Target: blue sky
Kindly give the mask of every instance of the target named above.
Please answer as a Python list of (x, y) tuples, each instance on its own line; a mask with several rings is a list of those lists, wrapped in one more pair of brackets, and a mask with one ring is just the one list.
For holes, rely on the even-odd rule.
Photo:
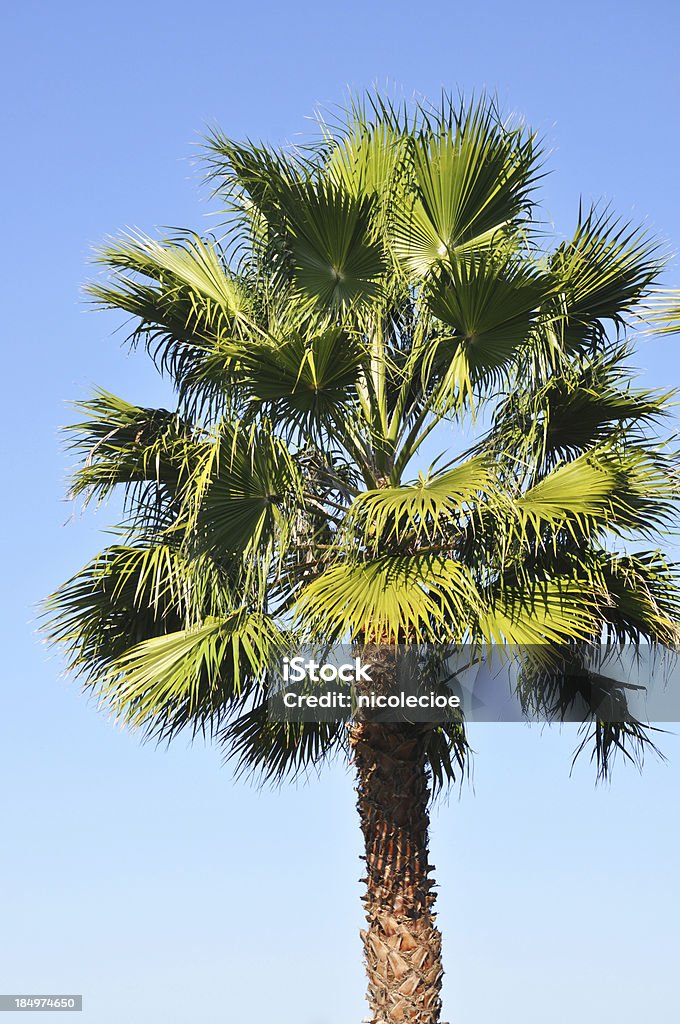
[[(345, 1024), (364, 1015), (360, 954), (359, 841), (350, 777), (341, 766), (299, 788), (259, 793), (221, 766), (218, 752), (181, 741), (168, 752), (145, 747), (97, 714), (35, 637), (37, 601), (102, 545), (107, 509), (83, 519), (64, 502), (65, 465), (57, 430), (71, 415), (65, 403), (98, 384), (144, 405), (168, 401), (164, 387), (142, 355), (126, 356), (115, 317), (86, 311), (80, 293), (91, 245), (127, 226), (183, 225), (208, 229), (211, 208), (194, 159), (202, 129), (216, 122), (228, 135), (282, 142), (304, 131), (313, 108), (374, 84), (435, 97), (441, 88), (496, 91), (505, 110), (519, 112), (544, 136), (549, 154), (543, 209), (559, 235), (572, 229), (580, 197), (608, 199), (622, 215), (649, 225), (675, 253), (680, 245), (678, 97), (680, 16), (674, 3), (440, 2), (315, 4), (130, 2), (48, 4), (28, 1), (4, 14), (3, 313), (4, 357), (3, 689), (0, 722), (0, 992), (82, 992), (90, 1024), (205, 1024), (246, 1020), (255, 1024)], [(461, 1024), (564, 1022), (670, 1020), (675, 995), (678, 895), (680, 745), (675, 734), (661, 738), (669, 763), (650, 762), (643, 777), (621, 764), (611, 787), (596, 788), (585, 762), (569, 777), (573, 732), (501, 725), (474, 728), (474, 785), (464, 784), (433, 815), (433, 850), (446, 964), (445, 1018)], [(648, 385), (679, 384), (678, 340), (644, 340), (636, 357)], [(677, 258), (668, 279), (680, 284)]]

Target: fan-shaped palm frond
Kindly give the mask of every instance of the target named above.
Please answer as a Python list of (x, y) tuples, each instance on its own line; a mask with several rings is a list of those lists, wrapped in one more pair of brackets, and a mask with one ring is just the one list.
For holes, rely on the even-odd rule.
[(296, 498), (300, 501), (302, 478), (295, 462), (284, 442), (274, 436), (265, 423), (259, 427), (228, 423), (221, 427), (209, 458), (199, 470), (201, 483), (192, 481), (187, 488), (195, 526), (200, 535), (199, 543), (227, 558), (233, 556), (242, 557), (249, 552), (254, 554), (265, 549), (273, 531), (278, 531), (281, 545), (286, 547), (281, 534), (286, 528), (286, 510)]
[(263, 344), (238, 348), (238, 367), (236, 374), (244, 393), (258, 410), (264, 409), (277, 422), (308, 432), (332, 423), (335, 414), (344, 415), (347, 409), (357, 403), (356, 386), (367, 354), (361, 339), (351, 336), (340, 327), (305, 323), (298, 329), (292, 329), (279, 338), (273, 337)]
[(579, 210), (579, 221), (573, 238), (557, 247), (550, 260), (550, 270), (560, 294), (560, 310), (564, 315), (562, 326), (562, 342), (569, 352), (603, 339), (606, 321), (610, 321), (617, 327), (623, 326), (625, 319), (635, 308), (641, 297), (657, 277), (662, 264), (658, 245), (643, 231), (618, 220), (607, 210), (599, 211), (594, 207), (585, 213)]
[(176, 412), (135, 406), (101, 389), (97, 389), (91, 399), (75, 404), (78, 410), (88, 415), (88, 419), (68, 426), (69, 449), (85, 458), (72, 477), (71, 493), (74, 498), (83, 494), (88, 501), (91, 497), (104, 498), (118, 485), (130, 488), (149, 482), (173, 492), (177, 489), (180, 479), (190, 471), (202, 452), (203, 438)]
[(234, 702), (242, 696), (245, 689), (257, 686), (277, 653), (283, 646), (283, 639), (268, 616), (240, 609), (225, 617), (211, 617), (197, 625), (144, 640), (115, 659), (97, 685), (100, 700), (129, 725), (139, 727), (160, 738), (169, 738), (187, 726), (194, 730), (216, 729)]
[(453, 262), (446, 272), (440, 272), (431, 286), (428, 301), (431, 312), (444, 326), (443, 333), (423, 359), (424, 370), (431, 376), (433, 371), (439, 378), (438, 399), (448, 406), (460, 405), (484, 379), (497, 380), (500, 370), (513, 360), (531, 336), (540, 312), (540, 305), (548, 290), (545, 280), (528, 268), (493, 253), (480, 253), (465, 261)]
[(494, 483), (490, 460), (482, 456), (477, 456), (449, 470), (433, 475), (420, 475), (418, 482), (411, 485), (368, 490), (358, 494), (349, 512), (349, 522), (361, 524), (365, 543), (383, 544), (392, 539), (399, 543), (409, 536), (419, 542), (423, 539), (434, 540), (447, 520), (458, 519), (474, 507), (480, 496), (491, 491)]
[(635, 530), (641, 533), (662, 529), (673, 522), (676, 512), (676, 503), (680, 493), (677, 482), (666, 469), (643, 450), (629, 449), (623, 451), (602, 447), (558, 466), (516, 500), (515, 507), (524, 521), (530, 522), (538, 534), (546, 524), (555, 532), (564, 527), (577, 527), (579, 542), (603, 530)]
[(392, 242), (395, 253), (409, 275), (424, 276), (444, 263), (457, 262), (461, 255), (491, 248), (495, 241), (513, 232), (520, 217), (527, 214), (531, 194), (536, 183), (539, 154), (534, 138), (519, 128), (510, 129), (502, 124), (493, 106), (480, 104), (458, 109), (444, 102), (440, 114), (428, 116), (422, 130), (408, 139), (414, 186), (411, 199), (403, 209), (394, 211)]
[(481, 599), (468, 568), (455, 561), (430, 555), (418, 554), (411, 556), (389, 556), (359, 563), (342, 563), (331, 566), (314, 579), (299, 595), (295, 609), (298, 621), (307, 623), (312, 632), (341, 640), (347, 635), (378, 643), (416, 642), (437, 637), (453, 641), (462, 639)]

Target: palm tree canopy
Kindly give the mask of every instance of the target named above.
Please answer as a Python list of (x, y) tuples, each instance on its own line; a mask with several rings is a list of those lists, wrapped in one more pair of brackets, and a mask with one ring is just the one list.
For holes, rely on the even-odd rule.
[[(79, 405), (83, 420), (68, 429), (79, 461), (71, 491), (87, 500), (125, 492), (125, 513), (119, 538), (59, 589), (50, 601), (50, 633), (99, 698), (132, 725), (163, 739), (185, 729), (210, 732), (245, 767), (276, 778), (317, 764), (347, 744), (343, 723), (276, 723), (267, 716), (267, 668), (279, 650), (314, 639), (537, 645), (566, 657), (550, 677), (563, 697), (583, 644), (593, 641), (668, 644), (678, 641), (679, 588), (676, 571), (658, 546), (674, 519), (678, 490), (676, 453), (658, 432), (673, 396), (633, 386), (628, 334), (664, 263), (654, 241), (602, 209), (580, 210), (572, 238), (553, 243), (539, 220), (535, 194), (543, 172), (540, 145), (523, 125), (502, 120), (493, 101), (458, 102), (444, 95), (439, 106), (395, 106), (374, 95), (352, 103), (341, 119), (320, 121), (318, 135), (303, 147), (284, 149), (232, 141), (214, 130), (205, 142), (210, 181), (228, 221), (221, 239), (181, 231), (159, 242), (138, 232), (108, 243), (97, 254), (108, 280), (88, 286), (95, 303), (132, 316), (131, 344), (143, 344), (178, 396), (176, 410), (142, 408), (101, 390)], [(627, 718), (618, 723), (593, 722), (594, 751), (602, 772), (617, 749), (635, 757), (650, 738), (641, 724)], [(451, 779), (466, 751), (460, 727), (433, 727), (426, 756), (435, 782)], [(414, 474), (427, 438), (444, 423), (462, 436), (475, 426), (475, 441), (454, 461)]]

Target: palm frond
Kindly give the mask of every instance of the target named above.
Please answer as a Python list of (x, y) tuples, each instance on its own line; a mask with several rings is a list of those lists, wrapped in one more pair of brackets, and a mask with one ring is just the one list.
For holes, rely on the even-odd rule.
[(238, 350), (237, 378), (250, 404), (259, 410), (264, 409), (274, 421), (308, 433), (332, 425), (336, 414), (341, 418), (357, 403), (356, 387), (366, 355), (364, 343), (339, 326), (318, 324), (313, 321), (285, 331), (280, 338), (272, 337), (265, 343), (245, 346)]
[(493, 106), (483, 103), (457, 109), (449, 102), (443, 104), (440, 116), (431, 117), (421, 132), (409, 140), (413, 179), (412, 197), (402, 210), (395, 210), (391, 243), (397, 258), (410, 275), (424, 277), (443, 263), (457, 260), (459, 255), (485, 249), (514, 230), (520, 218), (526, 214), (536, 181), (539, 154), (533, 137), (519, 128), (510, 129), (501, 123)]
[(554, 577), (543, 581), (534, 580), (530, 589), (524, 586), (500, 585), (490, 593), (487, 608), (479, 614), (478, 639), (484, 643), (525, 649), (539, 661), (548, 660), (552, 657), (551, 645), (560, 644), (572, 640), (590, 640), (598, 627), (598, 611), (595, 597), (587, 580)]
[(124, 545), (114, 545), (104, 550), (57, 590), (45, 604), (46, 634), (65, 651), (71, 670), (82, 675), (90, 687), (105, 672), (112, 661), (140, 642), (189, 627), (209, 616), (225, 614), (234, 607), (233, 584), (221, 566), (205, 556), (190, 558), (176, 544), (166, 540)]
[(466, 567), (451, 559), (421, 554), (410, 556), (387, 556), (364, 562), (335, 564), (321, 573), (300, 593), (295, 606), (296, 619), (314, 634), (340, 640), (349, 634), (352, 638), (363, 637), (366, 642), (392, 643), (442, 637), (454, 641), (462, 638), (480, 602), (479, 594), (473, 579)]
[[(265, 424), (253, 425), (226, 422), (221, 428), (207, 458), (187, 488), (190, 519), (206, 547), (227, 557), (236, 553), (240, 556), (265, 548), (273, 531), (286, 531), (288, 522), (286, 510), (296, 498), (299, 504), (302, 485), (300, 472), (286, 444), (274, 436)], [(285, 542), (280, 536), (279, 543), (285, 549)]]
[(261, 696), (253, 706), (242, 710), (217, 731), (217, 739), (225, 754), (225, 759), (236, 761), (236, 772), (266, 782), (279, 782), (296, 779), (314, 769), (318, 770), (337, 753), (346, 751), (347, 746), (345, 725), (342, 720), (330, 722), (284, 722), (275, 720), (269, 712), (265, 697)]
[(493, 489), (493, 477), (489, 461), (483, 456), (477, 456), (447, 471), (427, 476), (420, 474), (418, 482), (411, 485), (368, 490), (358, 495), (349, 512), (349, 521), (358, 523), (363, 530), (364, 542), (372, 542), (381, 545), (390, 540), (401, 541), (408, 536), (417, 541), (434, 538), (446, 521), (450, 522), (463, 515), (484, 494)]
[(224, 255), (215, 242), (187, 232), (161, 243), (137, 232), (101, 247), (94, 260), (112, 272), (109, 284), (90, 283), (85, 289), (99, 307), (126, 311), (139, 321), (130, 336), (133, 343), (143, 340), (156, 364), (180, 386), (215, 344), (236, 337), (258, 337), (261, 332), (245, 286), (236, 276), (228, 272)]
[(609, 211), (593, 207), (584, 214), (579, 210), (579, 221), (573, 238), (557, 247), (550, 260), (550, 271), (559, 294), (557, 302), (551, 304), (555, 314), (562, 318), (561, 332), (563, 345), (567, 351), (576, 351), (603, 339), (605, 322), (610, 321), (617, 327), (622, 327), (627, 317), (636, 307), (641, 297), (657, 278), (663, 266), (663, 260), (658, 245), (647, 233), (613, 217)]
[(262, 679), (283, 639), (268, 616), (240, 609), (226, 617), (210, 618), (195, 626), (147, 639), (126, 651), (111, 663), (106, 673), (95, 685), (102, 703), (132, 728), (142, 728), (147, 735), (169, 739), (187, 726), (194, 731), (215, 730), (233, 702), (239, 699), (246, 690), (262, 685)]
[(70, 492), (73, 497), (84, 495), (86, 499), (106, 497), (118, 484), (129, 489), (147, 481), (174, 492), (181, 477), (187, 473), (200, 455), (203, 438), (181, 415), (166, 410), (138, 407), (102, 389), (96, 389), (92, 398), (74, 404), (78, 411), (87, 415), (87, 420), (68, 425), (65, 430), (69, 436), (69, 449), (82, 457), (83, 461), (74, 471)]
[(548, 287), (545, 279), (514, 259), (499, 258), (494, 252), (476, 254), (466, 261), (454, 261), (446, 271), (439, 272), (429, 289), (428, 302), (432, 314), (444, 325), (442, 335), (423, 358), (423, 368), (431, 388), (431, 377), (439, 381), (439, 399), (447, 406), (456, 404), (462, 396), (467, 396), (488, 376), (495, 379), (499, 370), (507, 366), (527, 343), (535, 327)]
[(578, 529), (578, 538), (602, 530), (635, 530), (641, 534), (660, 530), (671, 525), (677, 515), (678, 484), (671, 473), (643, 450), (631, 448), (620, 452), (605, 446), (582, 455), (571, 461), (559, 465), (516, 500), (515, 508), (524, 522), (530, 522), (538, 534), (546, 523), (552, 528), (553, 537), (561, 528)]

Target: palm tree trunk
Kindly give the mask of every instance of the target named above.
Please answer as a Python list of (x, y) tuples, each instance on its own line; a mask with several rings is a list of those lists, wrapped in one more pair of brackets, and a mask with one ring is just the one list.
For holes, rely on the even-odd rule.
[(372, 1015), (370, 1024), (439, 1024), (441, 1007), (441, 937), (432, 908), (435, 900), (428, 853), (428, 807), (429, 791), (424, 752), (424, 733), (413, 725), (358, 721), (351, 727), (350, 738), (357, 775), (358, 807), (365, 843), (366, 893), (364, 898), (368, 927), (362, 934), (368, 978), (368, 1000)]

